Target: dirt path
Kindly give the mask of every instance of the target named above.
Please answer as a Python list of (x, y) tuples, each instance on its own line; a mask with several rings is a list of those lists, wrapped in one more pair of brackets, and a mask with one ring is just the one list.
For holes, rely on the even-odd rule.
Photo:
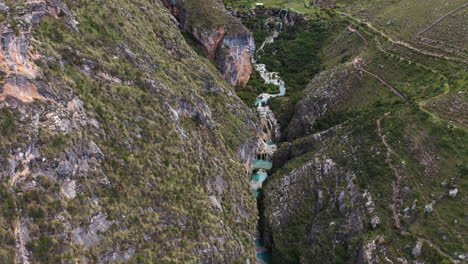
[(468, 62), (462, 59), (450, 57), (447, 56), (442, 54), (429, 51), (418, 48), (406, 42), (394, 39), (387, 34), (381, 31), (376, 28), (371, 24), (368, 22), (363, 21), (343, 12), (338, 12), (338, 14), (342, 15), (350, 19), (359, 23), (364, 24), (374, 31), (381, 35), (381, 36), (385, 38), (390, 42), (394, 44), (400, 45), (417, 52), (422, 54), (454, 61), (462, 62), (466, 63)]
[(349, 25), (347, 29), (350, 31), (350, 32), (358, 34), (360, 37), (365, 42), (365, 46), (367, 49), (368, 45), (368, 41), (367, 38), (366, 38), (356, 29), (350, 26)]
[(388, 87), (391, 91), (402, 99), (406, 102), (408, 102), (405, 96), (398, 90), (389, 84), (382, 78), (376, 74), (372, 73), (368, 71), (363, 68), (359, 68), (357, 69), (361, 70), (366, 73), (376, 78), (384, 85)]
[(397, 89), (384, 80), (383, 78), (378, 75), (371, 72), (363, 68), (364, 67), (364, 63), (358, 58), (356, 58), (352, 63), (355, 68), (364, 72), (379, 80), (383, 85), (387, 87), (396, 95), (402, 99), (407, 103), (408, 101), (404, 95)]
[(435, 250), (441, 255), (449, 259), (449, 261), (456, 264), (461, 262), (455, 259), (440, 248), (436, 245), (435, 245), (429, 240), (423, 237), (418, 236), (418, 240), (426, 242), (427, 244)]
[(399, 170), (392, 164), (392, 160), (391, 156), (393, 155), (398, 156), (394, 150), (391, 147), (386, 140), (385, 136), (382, 131), (381, 122), (384, 118), (389, 116), (392, 113), (387, 113), (376, 121), (377, 124), (378, 134), (386, 148), (387, 148), (386, 162), (390, 167), (393, 171), (395, 176), (395, 179), (392, 184), (392, 193), (393, 191), (392, 197), (393, 203), (392, 207), (393, 213), (393, 217), (397, 228), (402, 234), (407, 232), (405, 228), (401, 226), (400, 219), (398, 213), (399, 204), (400, 182), (402, 177)]
[(425, 33), (431, 29), (431, 28), (445, 19), (449, 16), (458, 11), (468, 6), (468, 2), (464, 4), (449, 12), (435, 21), (426, 28), (425, 29), (421, 31), (416, 34), (417, 37)]
[[(398, 213), (399, 203), (400, 183), (402, 176), (399, 170), (392, 163), (392, 155), (399, 156), (391, 147), (388, 143), (382, 131), (381, 121), (386, 117), (390, 116), (391, 113), (387, 113), (376, 121), (377, 125), (378, 134), (387, 150), (386, 158), (386, 162), (394, 172), (395, 178), (392, 184), (392, 199), (393, 201), (392, 208), (395, 225), (401, 233), (407, 233), (407, 231), (401, 224), (400, 219)], [(455, 259), (439, 247), (426, 238), (421, 236), (417, 236), (418, 240), (426, 242), (426, 243), (440, 254), (448, 259), (453, 263), (459, 263), (461, 262)]]
[[(447, 94), (450, 92), (450, 87), (447, 78), (441, 73), (427, 66), (421, 64), (420, 66), (437, 74), (443, 77), (446, 81), (444, 85), (444, 92), (432, 97), (419, 102), (418, 101), (418, 106), (420, 110), (430, 115), (434, 120), (439, 121), (443, 121), (447, 122), (456, 127), (460, 129), (466, 130), (466, 128), (454, 122), (440, 118), (437, 114), (430, 111), (424, 107), (428, 101)], [(390, 88), (392, 92), (394, 92), (398, 96), (407, 102), (409, 101), (405, 97), (399, 90), (392, 86), (382, 78), (376, 74), (375, 74), (364, 69), (360, 62), (358, 57), (357, 62), (359, 63), (353, 62), (356, 69), (361, 70), (366, 73), (378, 79), (381, 83)], [(396, 54), (390, 53), (382, 48), (379, 41), (377, 41), (379, 51), (396, 56), (401, 60), (405, 60), (411, 63), (414, 63), (409, 60)], [(367, 45), (367, 39), (356, 29), (351, 27), (347, 27), (349, 31), (357, 34), (366, 41)]]

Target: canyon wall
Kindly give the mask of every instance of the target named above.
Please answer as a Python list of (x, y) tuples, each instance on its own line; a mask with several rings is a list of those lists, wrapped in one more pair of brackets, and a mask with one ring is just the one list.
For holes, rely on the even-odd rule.
[(164, 0), (165, 4), (180, 23), (180, 27), (187, 31), (198, 41), (210, 58), (214, 59), (225, 80), (235, 86), (245, 86), (249, 79), (252, 72), (251, 59), (255, 51), (255, 46), (253, 38), (250, 32), (236, 19), (229, 14), (225, 9), (222, 1), (216, 0), (204, 0), (195, 2), (186, 0)]
[[(52, 0), (29, 1), (0, 1), (0, 36), (0, 198), (0, 263), (210, 263), (253, 262), (255, 258), (253, 239), (257, 215), (255, 200), (249, 190), (249, 168), (255, 152), (255, 116), (241, 101), (210, 60), (197, 54), (187, 43), (181, 34), (177, 22), (161, 1), (144, 0), (111, 2), (102, 0), (80, 2)], [(248, 81), (251, 46), (251, 37), (247, 31), (237, 32), (240, 37), (199, 27), (204, 32), (214, 32), (207, 48), (213, 57), (223, 46), (230, 47), (225, 59), (229, 64), (223, 73), (234, 85)], [(225, 16), (212, 18), (226, 25)]]

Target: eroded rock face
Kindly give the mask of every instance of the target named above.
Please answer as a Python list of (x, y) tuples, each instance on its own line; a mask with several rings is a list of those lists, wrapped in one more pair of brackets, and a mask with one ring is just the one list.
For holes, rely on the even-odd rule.
[[(273, 176), (264, 189), (264, 202), (266, 206), (265, 217), (268, 232), (272, 233), (273, 243), (273, 252), (278, 252), (275, 258), (285, 261), (290, 260), (293, 254), (283, 243), (292, 243), (291, 248), (298, 240), (308, 245), (301, 244), (300, 248), (307, 248), (316, 253), (311, 255), (305, 249), (302, 254), (304, 263), (318, 263), (316, 261), (325, 261), (322, 263), (333, 263), (333, 257), (325, 248), (335, 248), (344, 245), (354, 247), (350, 241), (357, 237), (366, 227), (368, 221), (364, 207), (365, 200), (363, 194), (353, 181), (356, 177), (353, 172), (346, 171), (329, 158), (316, 155), (303, 165), (280, 177)], [(303, 223), (310, 227), (305, 234), (294, 231), (294, 226)], [(285, 237), (294, 237), (294, 242)], [(329, 219), (339, 219), (330, 223)]]
[(236, 86), (245, 86), (249, 80), (253, 69), (250, 61), (255, 49), (255, 46), (253, 38), (248, 32), (229, 35), (226, 35), (223, 39), (221, 44), (218, 48), (216, 56), (216, 60), (219, 68), (225, 80)]
[(286, 136), (289, 141), (296, 139), (314, 132), (313, 127), (317, 119), (324, 116), (329, 110), (333, 109), (335, 110), (350, 97), (353, 91), (352, 85), (353, 79), (352, 75), (353, 71), (352, 67), (348, 65), (341, 65), (321, 73), (315, 77), (307, 87), (302, 100), (296, 107), (295, 113), (286, 130), (287, 135)]
[[(14, 5), (14, 13), (6, 4), (1, 12), (11, 20), (2, 20), (0, 23), (0, 73), (1, 78), (0, 83), (0, 100), (4, 100), (8, 97), (13, 97), (24, 102), (30, 103), (36, 100), (48, 100), (51, 96), (46, 85), (35, 80), (41, 75), (41, 70), (33, 61), (41, 57), (32, 48), (30, 44), (32, 36), (32, 29), (40, 22), (42, 17), (47, 16), (58, 18), (58, 14), (62, 14), (62, 20), (71, 27), (75, 28), (77, 22), (73, 18), (68, 8), (64, 3), (55, 0), (40, 0), (32, 1), (28, 0), (22, 5)], [(12, 25), (10, 21), (16, 21), (17, 24)]]
[[(224, 79), (234, 86), (245, 86), (249, 79), (253, 69), (250, 62), (255, 50), (255, 46), (253, 38), (250, 32), (236, 19), (227, 13), (222, 2), (217, 0), (209, 0), (197, 1), (196, 5), (186, 0), (162, 0), (165, 4), (178, 19), (181, 27), (190, 33), (202, 46), (210, 58), (215, 59), (219, 69), (223, 75)], [(223, 17), (222, 22), (219, 22), (219, 17)]]
[(420, 256), (422, 252), (422, 247), (423, 245), (421, 241), (416, 241), (414, 246), (411, 252), (411, 255), (416, 258)]
[[(83, 263), (135, 262), (135, 258), (143, 256), (148, 263), (159, 263), (170, 252), (175, 253), (171, 258), (183, 263), (231, 263), (240, 258), (253, 261), (255, 252), (252, 242), (257, 213), (254, 199), (248, 189), (248, 171), (255, 152), (255, 116), (240, 100), (213, 65), (205, 63), (185, 42), (161, 1), (154, 1), (129, 12), (128, 7), (135, 4), (131, 1), (100, 5), (93, 1), (82, 3), (66, 1), (70, 9), (60, 0), (8, 1), (6, 5), (0, 0), (0, 12), (9, 19), (0, 21), (0, 187), (1, 199), (0, 218), (5, 219), (2, 230), (10, 242), (0, 244), (0, 263), (40, 263), (37, 248), (47, 244), (47, 263), (59, 263), (62, 256), (67, 255)], [(113, 42), (100, 34), (107, 41), (99, 42), (77, 23), (97, 15), (92, 8), (97, 8), (107, 16), (120, 11), (119, 17), (129, 15), (118, 25), (126, 41)], [(218, 35), (206, 38), (211, 54), (215, 57), (227, 33), (222, 29)], [(71, 43), (60, 42), (42, 31), (51, 23)], [(129, 65), (136, 75), (130, 77), (127, 71), (113, 71)], [(83, 54), (83, 50), (96, 51), (105, 50), (102, 56)], [(243, 67), (235, 65), (225, 72), (243, 71)], [(104, 61), (112, 61), (115, 68), (111, 69)], [(134, 27), (136, 32), (125, 31), (126, 27)], [(8, 201), (8, 210), (4, 210), (3, 201)], [(233, 50), (231, 56), (243, 56)], [(144, 40), (134, 36), (151, 36)], [(99, 26), (109, 30), (107, 23)], [(16, 26), (10, 25), (11, 21), (19, 22)], [(143, 26), (141, 21), (151, 22)], [(191, 202), (180, 202), (181, 198)]]
[(78, 244), (82, 245), (85, 247), (90, 247), (95, 244), (99, 242), (102, 236), (99, 234), (106, 231), (112, 226), (113, 222), (108, 220), (106, 214), (101, 212), (97, 212), (97, 214), (92, 216), (87, 226), (79, 227), (73, 230), (73, 241)]
[[(33, 26), (39, 22), (41, 17), (47, 14), (46, 5), (45, 1), (38, 1), (29, 3), (22, 7), (17, 7), (15, 19), (21, 19), (22, 23), (16, 25), (16, 29), (8, 22), (5, 20), (0, 23), (0, 36), (1, 40), (0, 47), (0, 70), (3, 76), (3, 80), (0, 84), (2, 87), (0, 95), (0, 100), (4, 100), (8, 96), (14, 97), (25, 102), (31, 102), (37, 99), (44, 99), (39, 93), (36, 85), (33, 80), (39, 73), (39, 69), (32, 61), (35, 56), (30, 47), (30, 32)], [(9, 15), (11, 12), (7, 12)]]

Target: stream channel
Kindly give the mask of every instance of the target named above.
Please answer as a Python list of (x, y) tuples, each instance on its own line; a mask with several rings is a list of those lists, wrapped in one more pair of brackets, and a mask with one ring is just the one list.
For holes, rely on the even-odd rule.
[[(268, 84), (273, 84), (279, 87), (279, 93), (275, 94), (263, 93), (256, 98), (255, 105), (259, 122), (258, 126), (259, 128), (257, 136), (258, 138), (258, 145), (256, 154), (256, 158), (253, 162), (253, 170), (252, 177), (250, 184), (253, 193), (256, 199), (257, 199), (261, 190), (263, 182), (268, 178), (268, 172), (273, 166), (271, 159), (277, 148), (275, 141), (279, 138), (280, 134), (279, 130), (279, 126), (275, 117), (268, 104), (269, 99), (285, 95), (286, 91), (285, 83), (276, 72), (270, 72), (266, 69), (266, 65), (257, 63), (255, 59), (251, 60), (256, 71), (260, 74), (261, 78)], [(254, 244), (255, 243), (257, 263), (261, 264), (265, 264), (271, 263), (271, 251), (265, 247), (258, 225), (257, 225)], [(260, 54), (266, 44), (272, 43), (279, 34), (283, 24), (279, 22), (275, 25), (273, 34), (266, 39), (256, 53), (257, 58)]]

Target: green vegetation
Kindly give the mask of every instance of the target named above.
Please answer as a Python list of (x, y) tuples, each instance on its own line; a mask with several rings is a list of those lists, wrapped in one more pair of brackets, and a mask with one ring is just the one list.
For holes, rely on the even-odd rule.
[(10, 135), (14, 133), (16, 129), (14, 116), (10, 109), (6, 107), (4, 107), (0, 109), (0, 133), (4, 135)]
[[(345, 22), (327, 12), (316, 12), (312, 18), (306, 20), (300, 19), (292, 25), (284, 25), (282, 30), (275, 42), (267, 45), (257, 55), (257, 62), (266, 64), (269, 71), (278, 72), (282, 78), (286, 83), (287, 91), (286, 96), (276, 98), (270, 100), (270, 104), (278, 119), (282, 127), (285, 127), (289, 119), (292, 117), (294, 106), (303, 97), (303, 91), (309, 82), (313, 77), (324, 69), (323, 61), (321, 55), (321, 51), (332, 40), (334, 36), (344, 28)], [(243, 22), (253, 33), (255, 38), (256, 46), (260, 47), (267, 36), (272, 35), (272, 29), (268, 30), (263, 26), (269, 17), (266, 16), (257, 16), (243, 20)], [(247, 103), (250, 105), (259, 93), (268, 91), (255, 72), (245, 88), (237, 90), (238, 95)], [(279, 89), (275, 88), (273, 93), (277, 93)], [(270, 27), (276, 26), (274, 21)]]
[[(301, 97), (301, 92), (314, 76), (323, 70), (320, 54), (321, 50), (326, 44), (333, 32), (339, 31), (344, 27), (334, 21), (321, 18), (308, 21), (301, 25), (296, 25), (286, 26), (274, 43), (265, 46), (264, 50), (258, 56), (258, 62), (268, 65), (269, 70), (275, 72), (279, 72), (281, 77), (287, 84), (288, 91), (287, 96), (292, 97)], [(294, 102), (298, 102), (297, 98)]]
[[(287, 97), (273, 99), (270, 103), (282, 127), (283, 134), (295, 129), (290, 121), (298, 112), (298, 103), (313, 104), (314, 100), (302, 101), (307, 95), (314, 95), (319, 103), (325, 92), (338, 92), (336, 101), (327, 102), (325, 114), (317, 119), (302, 138), (295, 139), (291, 144), (297, 147), (310, 141), (311, 134), (340, 126), (335, 135), (316, 147), (308, 146), (312, 151), (296, 153), (282, 144), (278, 153), (288, 161), (269, 177), (264, 186), (265, 197), (261, 201), (265, 217), (278, 215), (278, 211), (272, 211), (279, 198), (288, 193), (294, 207), (287, 210), (288, 216), (279, 227), (265, 226), (273, 239), (273, 263), (290, 263), (302, 261), (313, 263), (325, 262), (348, 263), (355, 261), (361, 242), (384, 236), (388, 257), (402, 256), (411, 260), (410, 250), (401, 251), (407, 244), (411, 248), (417, 239), (426, 239), (436, 246), (434, 248), (424, 241), (423, 254), (416, 260), (428, 263), (444, 263), (450, 260), (445, 255), (457, 258), (452, 252), (466, 252), (464, 237), (456, 234), (466, 234), (466, 224), (459, 222), (466, 217), (463, 204), (464, 194), (451, 199), (447, 191), (455, 186), (460, 190), (467, 189), (466, 169), (468, 165), (466, 118), (466, 74), (463, 63), (427, 55), (390, 42), (386, 36), (355, 19), (333, 14), (345, 10), (365, 9), (364, 13), (375, 19), (384, 20), (368, 10), (380, 8), (389, 15), (396, 16), (409, 26), (395, 28), (395, 21), (386, 26), (381, 23), (376, 25), (390, 35), (407, 38), (418, 24), (408, 20), (417, 8), (418, 3), (409, 3), (407, 11), (403, 1), (396, 1), (394, 6), (382, 1), (372, 1), (367, 4), (341, 1), (341, 10), (324, 12), (312, 9), (308, 10), (306, 27), (296, 24), (292, 29), (287, 27), (274, 43), (266, 46), (258, 62), (265, 63), (270, 71), (279, 71), (288, 88)], [(317, 201), (315, 192), (302, 186), (314, 186), (307, 181), (311, 176), (299, 179), (300, 183), (279, 191), (281, 179), (288, 173), (317, 158), (330, 158), (345, 172), (356, 173), (354, 181), (361, 191), (367, 190), (372, 194), (381, 223), (374, 231), (367, 225), (364, 232), (352, 234), (345, 246), (333, 245), (330, 241), (334, 239), (337, 231), (327, 227), (332, 220), (337, 226), (346, 225), (346, 219), (339, 215), (335, 207), (317, 212), (312, 207)], [(398, 168), (403, 175), (400, 183), (400, 214), (417, 200), (417, 208), (406, 217), (400, 216), (402, 224), (408, 233), (402, 234), (396, 230), (392, 212), (387, 205), (394, 203), (392, 186), (396, 176), (391, 166)], [(264, 39), (267, 35), (262, 26), (266, 18), (261, 17), (262, 21), (248, 20), (244, 23), (258, 36)], [(387, 162), (387, 150), (377, 132), (376, 120), (381, 119), (383, 133), (394, 152)], [(322, 177), (319, 186), (313, 188), (340, 190), (348, 187)], [(413, 21), (430, 21), (430, 15), (435, 19), (458, 3), (452, 3), (432, 15), (422, 14)], [(294, 1), (265, 1), (266, 7), (284, 7)], [(435, 212), (431, 214), (424, 213), (424, 206), (436, 199)], [(356, 58), (360, 59), (366, 72), (355, 68), (351, 62)], [(358, 203), (346, 202), (349, 208), (359, 207)], [(400, 92), (404, 99), (396, 95), (389, 86)], [(247, 1), (237, 1), (234, 5), (244, 5)], [(449, 187), (441, 187), (443, 181), (449, 182)], [(440, 253), (436, 248), (441, 248), (444, 253)], [(368, 225), (369, 218), (363, 222)]]
[[(64, 11), (57, 17), (45, 17), (32, 33), (35, 40), (31, 44), (42, 72), (37, 81), (47, 83), (60, 100), (20, 105), (16, 111), (3, 105), (0, 110), (0, 165), (8, 177), (13, 173), (19, 177), (15, 186), (7, 176), (0, 185), (0, 263), (11, 263), (15, 256), (15, 229), (24, 221), (31, 239), (26, 246), (34, 263), (61, 263), (98, 262), (102, 256), (134, 246), (136, 251), (129, 263), (194, 263), (202, 261), (243, 263), (254, 258), (252, 236), (257, 221), (255, 202), (247, 183), (248, 176), (238, 156), (239, 146), (255, 137), (252, 115), (221, 78), (212, 61), (204, 56), (193, 39), (181, 33), (167, 15), (159, 1), (130, 0), (89, 0), (65, 1), (79, 22), (78, 31), (69, 26)], [(258, 59), (272, 71), (278, 71), (288, 86), (287, 96), (269, 101), (284, 131), (308, 95), (318, 97), (338, 86), (339, 97), (326, 105), (326, 111), (297, 139), (282, 144), (281, 149), (307, 144), (315, 133), (334, 128), (334, 134), (307, 152), (289, 152), (284, 163), (264, 184), (265, 193), (283, 192), (277, 185), (284, 175), (315, 159), (332, 159), (340, 170), (335, 175), (313, 183), (314, 175), (302, 178), (290, 197), (297, 199), (280, 231), (272, 229), (274, 261), (288, 263), (307, 261), (345, 263), (355, 262), (361, 242), (382, 238), (389, 257), (403, 256), (411, 261), (409, 249), (418, 238), (426, 239), (452, 257), (455, 251), (466, 252), (466, 199), (468, 164), (466, 118), (467, 77), (465, 64), (420, 53), (389, 41), (387, 37), (356, 19), (340, 15), (341, 10), (367, 20), (387, 34), (409, 41), (416, 32), (463, 2), (430, 0), (422, 11), (419, 1), (339, 1), (340, 9), (324, 11), (310, 8), (304, 0), (264, 0), (267, 7), (286, 8), (307, 14), (305, 20), (285, 27), (274, 43), (265, 47)], [(331, 194), (348, 188), (348, 182), (335, 180), (350, 175), (357, 177), (351, 181), (361, 191), (369, 190), (382, 223), (374, 230), (369, 227), (369, 215), (363, 214), (364, 231), (337, 230), (348, 222), (348, 216), (341, 216)], [(185, 7), (192, 11), (187, 18), (201, 29), (224, 25), (227, 15), (212, 0), (194, 1), (184, 0)], [(86, 227), (97, 212), (104, 213), (113, 224), (106, 232), (99, 233), (100, 242), (88, 247), (72, 243), (73, 227)], [(400, 211), (418, 201), (408, 217), (401, 217), (402, 225), (408, 232), (404, 234), (395, 229), (391, 208), (395, 174), (391, 166), (401, 170)], [(87, 162), (73, 173), (78, 192), (75, 198), (67, 198), (61, 185), (64, 180), (54, 172), (63, 160)], [(459, 20), (451, 17), (424, 35), (457, 46), (464, 44), (458, 41), (461, 22), (452, 31), (446, 29)], [(237, 91), (240, 98), (249, 106), (260, 92), (276, 92), (276, 86), (265, 85), (256, 72), (246, 87)], [(271, 32), (263, 27), (267, 17), (260, 16), (243, 21), (254, 32), (257, 48)], [(415, 260), (427, 263), (447, 263), (445, 256), (424, 241), (423, 254)], [(84, 102), (83, 112), (76, 113), (63, 107), (76, 96)], [(323, 201), (332, 201), (317, 212), (312, 208), (318, 201), (314, 187), (324, 191)], [(271, 197), (265, 196), (259, 200), (266, 216), (273, 214)], [(394, 152), (387, 158), (388, 151), (377, 131), (377, 119), (382, 121), (382, 132)], [(27, 164), (23, 158), (33, 145), (41, 156)], [(102, 150), (104, 157), (87, 154), (91, 140)], [(346, 200), (344, 208), (366, 210), (359, 202)], [(354, 67), (351, 61), (360, 57), (364, 68), (380, 79)], [(334, 239), (351, 233), (346, 244), (332, 245)], [(224, 1), (232, 6), (253, 5), (255, 1)], [(1, 13), (0, 19), (7, 19), (18, 30), (18, 21), (11, 20), (12, 14)], [(433, 213), (423, 213), (424, 206), (436, 200)], [(23, 1), (4, 1), (14, 11)], [(453, 186), (461, 190), (455, 198), (446, 195)], [(401, 92), (406, 100), (392, 93), (390, 86)], [(221, 205), (221, 211), (207, 195), (217, 198)], [(20, 175), (26, 168), (33, 173)], [(348, 25), (361, 34), (346, 29)]]
[(296, 12), (306, 13), (307, 12), (314, 12), (314, 10), (309, 8), (311, 7), (310, 0), (254, 0), (223, 0), (227, 6), (238, 7), (255, 7), (257, 3), (263, 3), (265, 7), (270, 8), (286, 8)]
[(252, 74), (251, 78), (245, 87), (239, 87), (236, 92), (240, 99), (242, 99), (246, 105), (253, 106), (254, 102), (259, 94), (264, 93), (269, 93), (273, 94), (278, 93), (278, 86), (271, 84), (266, 84), (264, 80), (263, 80), (258, 72), (254, 71)]
[[(42, 157), (28, 165), (34, 176), (18, 179), (17, 187), (2, 185), (0, 191), (2, 202), (0, 237), (3, 242), (0, 251), (13, 260), (15, 252), (12, 230), (19, 217), (26, 219), (31, 239), (27, 247), (32, 253), (31, 260), (38, 263), (81, 262), (83, 257), (88, 262), (98, 262), (100, 257), (126, 247), (137, 247), (131, 263), (194, 263), (211, 256), (192, 253), (217, 248), (224, 256), (213, 256), (210, 261), (224, 262), (255, 258), (250, 234), (254, 232), (256, 217), (255, 201), (249, 190), (246, 171), (238, 155), (239, 147), (243, 142), (254, 137), (254, 128), (245, 124), (253, 117), (238, 98), (230, 95), (235, 90), (224, 82), (212, 61), (198, 54), (187, 44), (179, 30), (167, 15), (160, 2), (118, 0), (120, 1), (85, 1), (65, 1), (79, 22), (78, 31), (65, 24), (66, 18), (44, 17), (32, 34), (37, 41), (31, 43), (35, 51), (42, 56), (34, 63), (40, 66), (43, 73), (37, 80), (46, 82), (61, 102), (36, 102), (27, 106), (24, 114), (2, 107), (0, 120), (0, 161), (4, 168), (10, 168), (8, 158), (16, 154), (17, 148), (26, 153), (28, 145), (33, 143)], [(115, 221), (109, 230), (102, 233), (100, 242), (89, 247), (78, 245), (72, 241), (74, 227), (89, 225), (90, 217), (98, 212), (104, 213), (109, 221)], [(75, 169), (72, 178), (76, 182), (77, 196), (72, 199), (66, 197), (59, 183), (63, 181), (54, 171), (60, 161), (67, 160), (74, 163), (86, 159), (84, 170)], [(84, 102), (83, 117), (73, 117), (77, 123), (66, 124), (73, 114), (62, 106), (76, 97)], [(104, 159), (93, 157), (86, 153), (91, 139), (104, 152)], [(208, 196), (220, 197), (222, 212), (215, 206)], [(45, 178), (55, 183), (42, 182), (36, 171), (47, 171)], [(39, 114), (40, 127), (22, 116), (34, 117)], [(23, 189), (23, 184), (34, 180), (37, 184), (35, 188)], [(20, 164), (16, 169), (20, 172), (29, 164)], [(56, 219), (63, 216), (71, 227)]]
[[(443, 0), (434, 0), (422, 3), (421, 2), (396, 0), (390, 2), (382, 0), (364, 1), (366, 0), (340, 0), (338, 1), (343, 7), (343, 11), (353, 15), (356, 18), (368, 21), (375, 26), (385, 32), (389, 33), (397, 39), (402, 39), (425, 48), (430, 48), (415, 41), (415, 36), (421, 31), (425, 29), (435, 21), (449, 12), (467, 3), (462, 0), (456, 0), (448, 2)], [(454, 44), (466, 49), (466, 43), (461, 43), (459, 27), (463, 23), (464, 19), (463, 11), (466, 15), (466, 8), (453, 15), (449, 17), (449, 20), (443, 21), (421, 36), (438, 41), (446, 41), (450, 45)]]

